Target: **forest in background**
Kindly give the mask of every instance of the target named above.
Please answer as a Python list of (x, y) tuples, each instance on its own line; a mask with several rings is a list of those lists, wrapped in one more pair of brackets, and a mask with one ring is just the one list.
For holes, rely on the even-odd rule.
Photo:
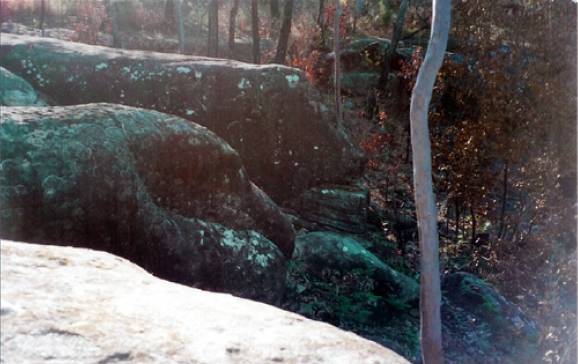
[[(470, 271), (496, 285), (509, 299), (528, 310), (541, 326), (543, 363), (568, 362), (575, 351), (576, 316), (576, 3), (568, 0), (469, 0), (454, 2), (448, 53), (436, 84), (430, 116), (436, 198), (437, 202), (443, 272)], [(431, 1), (355, 0), (342, 2), (340, 23), (336, 29), (334, 1), (211, 1), (205, 0), (146, 1), (4, 0), (0, 5), (2, 30), (21, 27), (20, 32), (108, 46), (233, 59), (256, 63), (281, 63), (301, 69), (312, 84), (321, 90), (327, 104), (335, 106), (333, 74), (335, 34), (340, 38), (342, 126), (366, 153), (367, 163), (362, 183), (369, 188), (375, 208), (386, 215), (382, 233), (394, 244), (398, 270), (412, 276), (417, 276), (417, 238), (413, 200), (409, 129), (409, 99), (430, 32)]]

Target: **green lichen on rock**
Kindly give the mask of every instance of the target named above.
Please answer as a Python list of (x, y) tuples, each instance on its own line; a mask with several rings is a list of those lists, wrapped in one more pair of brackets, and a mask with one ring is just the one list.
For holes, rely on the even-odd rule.
[(0, 66), (0, 106), (42, 106), (47, 105), (45, 101), (41, 99), (37, 93), (27, 81), (4, 68)]
[(128, 51), (50, 39), (4, 34), (0, 47), (0, 64), (24, 78), (40, 91), (48, 95), (62, 105), (108, 102), (146, 108), (181, 116), (207, 127), (225, 139), (239, 154), (253, 181), (278, 201), (285, 200), (312, 186), (324, 183), (342, 183), (360, 175), (363, 167), (363, 158), (361, 153), (344, 134), (335, 129), (333, 116), (316, 90), (312, 88), (300, 70), (277, 65), (256, 65), (227, 60), (148, 52)]
[(366, 271), (368, 276), (375, 282), (375, 292), (384, 297), (392, 296), (401, 305), (413, 305), (417, 303), (419, 290), (417, 282), (401, 273), (397, 272), (363, 247), (354, 236), (333, 232), (313, 232), (299, 236), (296, 240), (295, 251), (292, 259), (303, 264), (307, 273), (318, 277), (322, 276), (323, 269), (333, 269), (344, 273), (359, 269)]
[(293, 233), (290, 223), (275, 204), (249, 181), (238, 154), (226, 143), (207, 129), (178, 118), (151, 111), (109, 104), (93, 104), (68, 107), (36, 108), (4, 108), (0, 125), (0, 238), (43, 243), (62, 243), (108, 251), (126, 257), (162, 277), (182, 283), (271, 302), (279, 301), (283, 290), (285, 262), (282, 252), (290, 256), (293, 246)]
[(394, 270), (370, 252), (365, 249), (356, 236), (326, 231), (317, 231), (298, 236), (296, 240), (296, 248), (288, 270), (288, 281), (287, 308), (312, 318), (330, 322), (342, 328), (353, 331), (393, 349), (408, 358), (417, 359), (419, 355), (418, 334), (419, 320), (417, 316), (418, 286), (416, 281)]

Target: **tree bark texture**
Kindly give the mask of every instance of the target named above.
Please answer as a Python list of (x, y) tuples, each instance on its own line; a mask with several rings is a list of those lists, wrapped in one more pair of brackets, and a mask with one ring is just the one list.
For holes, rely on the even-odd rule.
[(451, 0), (433, 0), (433, 12), (432, 29), (427, 51), (423, 62), (420, 68), (411, 98), (410, 115), (413, 162), (414, 186), (419, 238), (421, 271), (420, 276), (420, 337), (423, 364), (443, 364), (441, 321), (440, 307), (441, 303), (441, 297), (439, 261), (439, 239), (437, 227), (437, 214), (432, 182), (431, 147), (429, 135), (428, 118), (429, 106), (436, 77), (442, 64), (447, 44), (451, 12)]
[(285, 60), (288, 46), (288, 42), (291, 31), (292, 22), (293, 4), (294, 0), (286, 0), (283, 15), (283, 19), (276, 54), (274, 59), (274, 63), (283, 64), (285, 63)]

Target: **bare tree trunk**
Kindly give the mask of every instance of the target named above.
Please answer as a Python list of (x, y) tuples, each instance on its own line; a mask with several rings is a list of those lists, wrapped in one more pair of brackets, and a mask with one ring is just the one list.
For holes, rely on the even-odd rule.
[(40, 24), (41, 36), (44, 37), (45, 35), (45, 28), (46, 8), (46, 4), (45, 0), (41, 0), (40, 19)]
[(177, 31), (179, 43), (179, 53), (184, 54), (185, 52), (185, 33), (184, 24), (183, 7), (182, 0), (175, 0), (174, 6), (175, 16), (177, 23)]
[(324, 48), (326, 40), (326, 30), (325, 13), (325, 2), (324, 0), (320, 0), (319, 3), (319, 10), (317, 19), (317, 23), (320, 29), (320, 32), (321, 42)]
[(210, 57), (218, 57), (218, 50), (219, 46), (218, 35), (218, 18), (219, 0), (211, 0), (209, 4), (209, 12), (208, 10), (209, 22), (208, 27), (209, 29), (208, 38), (207, 55)]
[(334, 77), (335, 99), (335, 103), (336, 121), (337, 129), (340, 130), (343, 128), (343, 123), (341, 103), (341, 74), (340, 65), (341, 61), (340, 56), (340, 29), (341, 7), (341, 0), (335, 0), (334, 36)]
[(413, 162), (414, 186), (419, 237), (421, 271), (420, 276), (420, 336), (423, 364), (439, 364), (443, 362), (441, 323), (441, 315), (440, 311), (441, 301), (439, 250), (439, 239), (437, 227), (437, 214), (432, 182), (431, 147), (429, 135), (428, 118), (429, 106), (436, 77), (442, 64), (447, 44), (451, 12), (451, 0), (433, 0), (433, 13), (432, 29), (427, 51), (423, 62), (420, 68), (413, 91), (411, 101), (410, 114)]
[(475, 211), (473, 207), (470, 207), (470, 210), (472, 222), (471, 242), (472, 247), (473, 246), (476, 244), (477, 236), (477, 223)]
[(503, 189), (502, 199), (502, 203), (500, 217), (499, 229), (498, 236), (501, 237), (503, 236), (505, 228), (505, 215), (507, 203), (508, 195), (508, 174), (509, 166), (507, 162), (504, 166)]
[(280, 31), (279, 26), (281, 15), (279, 4), (279, 0), (270, 0), (270, 20), (269, 27), (270, 25), (269, 35), (270, 39), (277, 39)]
[(321, 27), (323, 25), (324, 21), (324, 16), (325, 2), (324, 0), (320, 0), (319, 3), (319, 8), (317, 20), (317, 24)]
[(279, 2), (278, 0), (270, 0), (270, 14), (272, 18), (276, 18), (278, 19), (280, 17)]
[(283, 64), (285, 63), (289, 37), (291, 32), (292, 19), (293, 5), (293, 0), (286, 0), (283, 15), (283, 20), (278, 43), (277, 51), (274, 59), (274, 63)]
[(239, 6), (239, 0), (233, 0), (233, 4), (231, 9), (229, 23), (229, 36), (228, 45), (230, 54), (229, 55), (230, 58), (234, 58), (235, 39), (236, 23), (236, 19), (238, 14)]
[(402, 0), (400, 6), (395, 23), (390, 45), (385, 54), (382, 67), (382, 71), (379, 82), (379, 85), (382, 90), (385, 89), (388, 80), (388, 76), (390, 71), (390, 66), (391, 60), (396, 51), (397, 46), (402, 35), (407, 9), (409, 5), (409, 0)]
[(117, 13), (117, 7), (114, 0), (105, 0), (105, 7), (111, 26), (112, 35), (113, 41), (113, 47), (118, 48), (123, 48), (122, 40), (121, 40)]
[[(164, 31), (168, 34), (173, 34), (176, 30), (174, 26), (176, 22), (176, 11), (175, 7), (174, 0), (166, 0), (164, 8)], [(106, 0), (104, 1), (108, 1), (110, 0)]]
[(253, 62), (260, 65), (260, 38), (259, 31), (258, 4), (258, 0), (252, 0), (251, 6), (252, 20), (252, 27), (253, 49)]

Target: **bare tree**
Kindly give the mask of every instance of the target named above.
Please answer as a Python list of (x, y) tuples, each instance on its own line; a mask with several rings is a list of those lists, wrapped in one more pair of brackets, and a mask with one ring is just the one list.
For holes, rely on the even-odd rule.
[(447, 44), (451, 13), (451, 0), (433, 0), (433, 12), (432, 29), (427, 51), (423, 62), (420, 68), (412, 94), (410, 110), (411, 135), (413, 162), (414, 186), (419, 237), (420, 255), (420, 295), (421, 339), (422, 358), (424, 364), (439, 364), (443, 363), (440, 308), (441, 304), (440, 272), (439, 267), (439, 239), (437, 227), (437, 214), (432, 183), (431, 150), (428, 123), (428, 112), (433, 88), (437, 74), (442, 64)]
[(208, 40), (207, 53), (209, 57), (218, 57), (218, 49), (219, 45), (218, 36), (218, 20), (219, 0), (211, 0), (209, 4), (209, 12), (208, 10), (209, 22), (208, 26), (209, 30), (208, 35)]
[(288, 46), (288, 42), (291, 31), (292, 22), (293, 4), (294, 0), (286, 0), (283, 14), (283, 18), (282, 25), (277, 48), (276, 54), (274, 60), (275, 63), (284, 64), (286, 56)]
[(177, 31), (179, 43), (179, 53), (184, 54), (185, 52), (185, 33), (184, 24), (183, 5), (182, 0), (174, 0), (174, 6), (175, 16), (177, 23)]
[(278, 0), (270, 0), (270, 14), (272, 18), (278, 18), (280, 17), (279, 2)]
[(320, 29), (321, 44), (325, 47), (326, 36), (326, 32), (327, 28), (325, 18), (325, 2), (324, 0), (320, 0), (319, 3), (319, 7), (317, 19), (317, 23)]
[(229, 24), (229, 36), (228, 45), (230, 54), (229, 57), (232, 58), (234, 57), (235, 39), (236, 23), (236, 19), (238, 14), (239, 6), (239, 0), (233, 0), (233, 2), (230, 13)]
[(122, 48), (123, 46), (120, 34), (120, 31), (118, 21), (118, 16), (117, 5), (114, 0), (105, 0), (105, 7), (107, 14), (107, 16), (110, 22), (112, 34), (113, 42), (113, 47), (118, 48)]
[(45, 28), (46, 8), (46, 4), (45, 0), (41, 0), (40, 7), (41, 7), (40, 12), (40, 24), (41, 36), (44, 37), (45, 35)]
[(270, 38), (273, 39), (277, 38), (279, 34), (279, 25), (281, 14), (279, 4), (279, 0), (270, 0)]
[(385, 52), (379, 83), (380, 89), (385, 89), (387, 83), (388, 77), (390, 70), (390, 66), (392, 58), (396, 51), (398, 43), (401, 38), (406, 15), (407, 9), (409, 5), (409, 0), (402, 0), (399, 9), (394, 26), (393, 32), (389, 48)]
[(335, 101), (336, 123), (338, 130), (342, 130), (343, 124), (341, 102), (341, 89), (340, 50), (340, 29), (341, 7), (341, 0), (335, 0), (334, 34), (334, 79), (335, 97)]
[(319, 7), (317, 19), (317, 24), (321, 27), (324, 22), (324, 18), (325, 2), (324, 0), (319, 0)]
[(253, 52), (253, 62), (259, 65), (260, 61), (260, 38), (259, 31), (258, 4), (258, 0), (252, 0), (251, 4), (252, 28)]

